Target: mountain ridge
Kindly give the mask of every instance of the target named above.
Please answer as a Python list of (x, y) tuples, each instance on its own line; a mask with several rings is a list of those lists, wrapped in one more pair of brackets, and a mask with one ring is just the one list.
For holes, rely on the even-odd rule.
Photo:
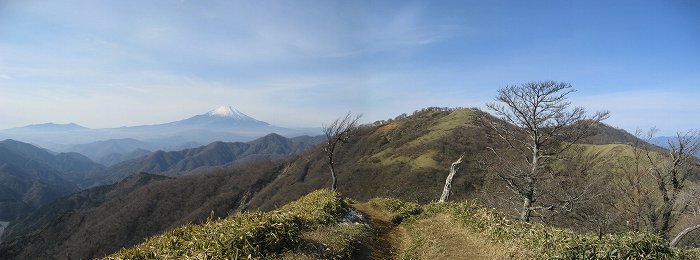
[[(62, 128), (55, 124), (43, 124), (0, 130), (0, 139), (14, 139), (34, 144), (57, 152), (71, 151), (72, 146), (114, 139), (135, 139), (149, 144), (149, 149), (138, 147), (147, 150), (161, 150), (191, 142), (203, 144), (215, 141), (250, 141), (273, 132), (289, 137), (304, 135), (313, 135), (320, 134), (320, 129), (296, 129), (274, 126), (251, 117), (230, 106), (222, 106), (201, 114), (189, 117), (185, 119), (171, 122), (113, 128), (81, 128), (77, 125), (65, 124), (72, 127)], [(49, 126), (55, 130), (47, 131), (31, 130), (39, 126)], [(98, 155), (86, 154), (89, 158), (98, 159)], [(121, 154), (132, 152), (132, 150), (118, 154)]]

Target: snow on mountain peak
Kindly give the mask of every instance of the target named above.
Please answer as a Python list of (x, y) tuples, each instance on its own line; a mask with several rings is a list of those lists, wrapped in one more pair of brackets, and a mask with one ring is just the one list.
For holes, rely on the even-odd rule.
[(244, 114), (236, 109), (231, 107), (232, 106), (221, 106), (207, 113), (207, 115), (212, 116), (229, 117), (239, 119), (251, 119), (250, 117)]

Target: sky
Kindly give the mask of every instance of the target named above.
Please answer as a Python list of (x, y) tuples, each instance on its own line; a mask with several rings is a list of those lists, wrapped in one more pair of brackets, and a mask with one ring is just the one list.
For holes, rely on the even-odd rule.
[(204, 113), (222, 105), (229, 105), (257, 119), (283, 127), (318, 127), (350, 111), (363, 114), (363, 122), (386, 119), (426, 107), (483, 107), (495, 98), (498, 88), (534, 81), (552, 80), (569, 82), (577, 91), (570, 96), (573, 105), (586, 107), (589, 111), (610, 110), (611, 116), (605, 123), (631, 131), (656, 126), (665, 136), (700, 126), (700, 2), (691, 0), (660, 1), (420, 1), (153, 1), (133, 0), (103, 1), (0, 0), (0, 129), (47, 122), (62, 123), (74, 122), (93, 129), (169, 122)]

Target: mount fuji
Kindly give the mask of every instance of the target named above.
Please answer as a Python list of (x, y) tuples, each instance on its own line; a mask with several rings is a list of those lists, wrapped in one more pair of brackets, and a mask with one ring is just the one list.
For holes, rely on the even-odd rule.
[(270, 127), (269, 123), (257, 120), (249, 116), (230, 106), (222, 106), (201, 115), (197, 115), (187, 119), (169, 123), (163, 125), (190, 127), (204, 127), (209, 129), (214, 128), (223, 128), (225, 129), (231, 127)]

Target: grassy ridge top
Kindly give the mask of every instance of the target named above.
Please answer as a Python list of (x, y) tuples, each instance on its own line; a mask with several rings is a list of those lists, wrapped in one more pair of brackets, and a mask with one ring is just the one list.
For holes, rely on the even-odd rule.
[(269, 212), (245, 212), (222, 219), (211, 219), (205, 223), (197, 225), (189, 224), (185, 225), (163, 234), (149, 238), (144, 242), (131, 248), (120, 250), (104, 259), (228, 259), (269, 257), (295, 247), (299, 243), (302, 236), (302, 232), (311, 230), (319, 226), (334, 223), (342, 219), (347, 210), (338, 193), (323, 189), (313, 192), (275, 211)]
[(421, 230), (422, 233), (408, 232), (414, 237), (402, 258), (409, 259), (429, 259), (435, 256), (426, 256), (425, 252), (459, 250), (458, 248), (432, 248), (441, 245), (426, 243), (424, 238), (431, 229), (423, 226), (432, 224), (423, 220), (429, 220), (433, 221), (441, 216), (447, 216), (452, 219), (447, 222), (457, 224), (450, 229), (466, 228), (473, 236), (488, 240), (490, 248), (499, 247), (503, 249), (517, 247), (522, 251), (504, 258), (535, 259), (700, 259), (700, 254), (694, 251), (674, 248), (670, 247), (668, 242), (656, 235), (642, 232), (630, 232), (598, 236), (588, 233), (577, 233), (568, 229), (556, 228), (538, 224), (531, 224), (507, 218), (495, 210), (481, 207), (472, 202), (452, 203), (432, 203), (421, 206), (417, 204), (394, 199), (379, 198), (369, 202), (383, 208), (392, 215), (394, 220), (402, 221), (402, 225), (409, 230)]

